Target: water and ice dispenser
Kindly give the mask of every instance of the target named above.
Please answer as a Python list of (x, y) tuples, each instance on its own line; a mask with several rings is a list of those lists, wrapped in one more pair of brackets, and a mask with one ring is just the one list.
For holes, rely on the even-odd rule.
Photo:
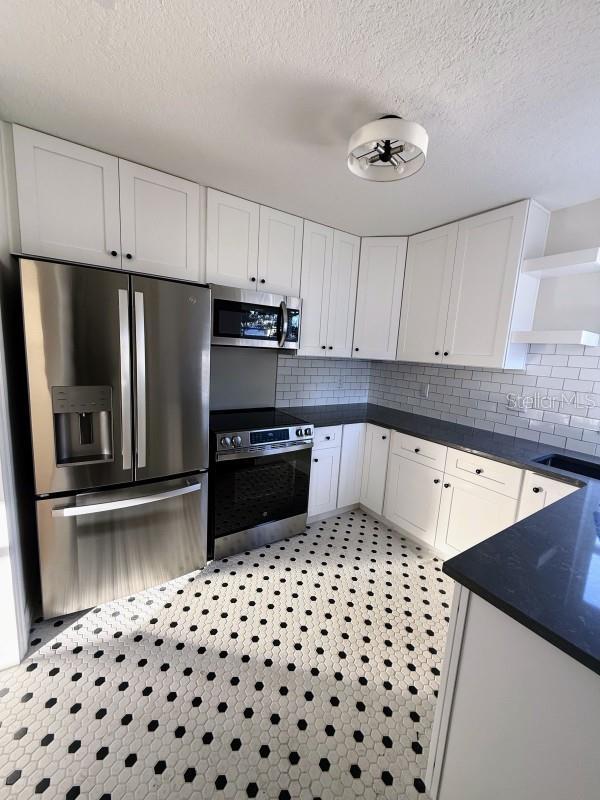
[(56, 461), (57, 466), (68, 466), (113, 461), (112, 387), (108, 386), (53, 386), (52, 392)]

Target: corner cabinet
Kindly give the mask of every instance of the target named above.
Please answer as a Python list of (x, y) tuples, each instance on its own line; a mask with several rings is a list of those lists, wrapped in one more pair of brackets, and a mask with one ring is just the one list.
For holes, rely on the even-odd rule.
[(360, 246), (360, 238), (316, 223), (305, 221), (300, 295), (303, 300), (299, 356), (351, 357)]
[(114, 268), (125, 267), (131, 271), (193, 281), (200, 281), (200, 187), (192, 182), (32, 130), (14, 125), (13, 133), (16, 178), (22, 253), (29, 255)]
[(366, 430), (360, 499), (359, 503), (377, 515), (382, 514), (385, 489), (390, 438), (390, 430), (368, 423)]
[(527, 470), (524, 477), (518, 512), (518, 520), (521, 520), (578, 490), (579, 486), (556, 480)]
[(207, 189), (207, 240), (206, 263), (207, 281), (211, 283), (284, 295), (299, 296), (302, 253), (303, 219), (214, 189)]
[(406, 237), (368, 237), (362, 239), (352, 356), (357, 358), (391, 360), (396, 358), (407, 242)]
[(511, 330), (531, 328), (537, 294), (537, 285), (533, 279), (521, 273), (522, 258), (543, 254), (550, 213), (532, 201), (522, 201), (411, 237), (409, 241), (397, 356), (398, 360), (491, 368), (524, 368), (527, 346), (511, 344)]

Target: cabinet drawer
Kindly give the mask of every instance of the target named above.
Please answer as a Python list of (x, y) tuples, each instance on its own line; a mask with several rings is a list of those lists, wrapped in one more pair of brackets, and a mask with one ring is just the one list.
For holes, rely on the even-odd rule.
[(442, 445), (399, 432), (392, 432), (391, 451), (394, 455), (399, 455), (437, 469), (444, 470), (448, 448)]
[(518, 498), (520, 493), (523, 471), (515, 467), (466, 452), (448, 448), (445, 470), (447, 474), (466, 479), (477, 485), (483, 486), (513, 498)]
[(337, 426), (319, 427), (314, 429), (314, 440), (313, 451), (321, 450), (331, 448), (336, 448), (341, 447), (342, 441), (342, 434), (343, 426)]

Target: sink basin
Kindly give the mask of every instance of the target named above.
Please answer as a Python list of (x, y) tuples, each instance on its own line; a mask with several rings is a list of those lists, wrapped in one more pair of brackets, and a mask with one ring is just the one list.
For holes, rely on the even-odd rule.
[(534, 459), (535, 462), (566, 471), (580, 475), (600, 480), (600, 464), (589, 462), (584, 460), (556, 454), (550, 454), (550, 455)]

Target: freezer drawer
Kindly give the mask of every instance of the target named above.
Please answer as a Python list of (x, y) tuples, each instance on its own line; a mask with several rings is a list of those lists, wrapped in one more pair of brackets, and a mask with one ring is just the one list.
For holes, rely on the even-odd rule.
[(107, 490), (37, 501), (37, 510), (43, 613), (44, 619), (88, 608), (151, 587), (206, 565), (206, 531), (208, 474), (202, 474), (114, 490)]

